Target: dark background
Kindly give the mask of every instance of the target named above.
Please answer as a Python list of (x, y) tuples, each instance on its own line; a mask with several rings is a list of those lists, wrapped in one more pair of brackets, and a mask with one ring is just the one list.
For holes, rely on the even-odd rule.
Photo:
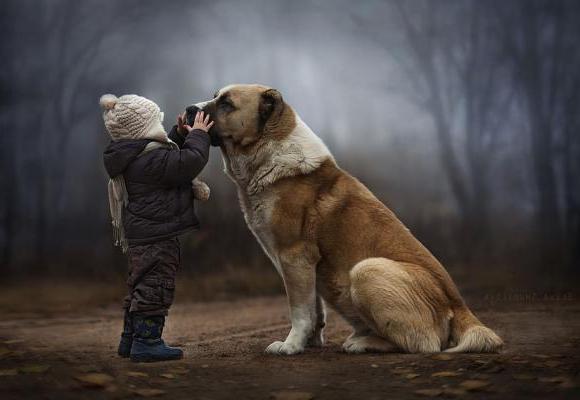
[[(0, 19), (0, 141), (0, 272), (3, 282), (63, 281), (122, 282), (126, 260), (112, 244), (102, 152), (107, 140), (98, 104), (99, 95), (135, 93), (155, 100), (165, 112), (167, 130), (186, 105), (208, 99), (216, 89), (230, 83), (260, 83), (276, 87), (333, 152), (339, 164), (361, 180), (407, 224), (417, 237), (446, 265), (463, 290), (485, 293), (524, 289), (555, 291), (574, 289), (579, 273), (580, 241), (580, 1), (264, 1), (106, 1), (2, 1)], [(243, 222), (233, 184), (223, 174), (219, 150), (212, 149), (210, 162), (202, 175), (212, 188), (212, 200), (197, 206), (204, 230), (184, 237), (182, 281), (193, 282), (193, 297), (214, 298), (226, 293), (243, 295), (281, 292), (282, 284)]]

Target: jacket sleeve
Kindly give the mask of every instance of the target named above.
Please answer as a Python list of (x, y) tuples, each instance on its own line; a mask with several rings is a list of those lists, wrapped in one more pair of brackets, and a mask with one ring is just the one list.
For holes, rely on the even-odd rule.
[(169, 139), (170, 139), (178, 145), (180, 149), (184, 147), (183, 146), (185, 142), (185, 137), (177, 132), (177, 125), (174, 125), (168, 135)]
[(172, 150), (167, 152), (167, 156), (162, 178), (162, 183), (173, 186), (178, 186), (184, 184), (190, 184), (193, 179), (201, 172), (207, 163), (209, 158), (210, 137), (206, 132), (199, 130), (194, 130), (188, 134), (184, 141), (183, 148), (179, 150)]

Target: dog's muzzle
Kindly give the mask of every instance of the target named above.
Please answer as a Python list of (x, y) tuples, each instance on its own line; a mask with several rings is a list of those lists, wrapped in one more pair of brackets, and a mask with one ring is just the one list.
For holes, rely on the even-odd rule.
[[(194, 122), (197, 112), (204, 111), (194, 104), (186, 108), (186, 119), (187, 125), (192, 126)], [(210, 137), (210, 144), (213, 146), (219, 146), (223, 143), (221, 139), (214, 128), (212, 127), (208, 133)]]

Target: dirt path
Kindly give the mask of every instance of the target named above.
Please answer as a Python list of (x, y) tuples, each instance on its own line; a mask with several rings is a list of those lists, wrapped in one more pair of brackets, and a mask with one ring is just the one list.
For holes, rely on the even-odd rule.
[(183, 399), (349, 399), (448, 397), (497, 399), (518, 398), (580, 398), (580, 303), (576, 301), (537, 301), (527, 304), (518, 303), (495, 305), (484, 305), (478, 313), (481, 319), (497, 330), (506, 340), (506, 350), (500, 355), (421, 355), (389, 354), (347, 355), (340, 352), (340, 345), (350, 330), (340, 318), (330, 312), (325, 348), (310, 349), (304, 354), (292, 357), (276, 357), (264, 355), (263, 350), (272, 341), (284, 338), (289, 328), (285, 299), (276, 297), (230, 302), (178, 305), (173, 309), (165, 337), (169, 343), (184, 346), (187, 355), (182, 361), (153, 364), (135, 364), (114, 355), (122, 314), (114, 308), (94, 310), (82, 316), (71, 314), (62, 318), (40, 317), (21, 319), (8, 318), (0, 321), (0, 399), (38, 398), (55, 399), (104, 398), (123, 399), (138, 396)]

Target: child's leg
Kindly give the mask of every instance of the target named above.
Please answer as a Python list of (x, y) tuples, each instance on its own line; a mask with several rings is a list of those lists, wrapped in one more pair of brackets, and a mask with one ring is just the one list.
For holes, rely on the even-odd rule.
[(128, 283), (130, 294), (129, 304), (131, 313), (144, 316), (151, 315), (161, 315), (166, 316), (170, 307), (173, 302), (175, 286), (175, 278), (180, 264), (180, 246), (177, 237), (155, 243), (135, 246), (130, 246), (128, 252), (129, 256), (130, 272)]
[[(123, 322), (123, 330), (121, 336), (120, 342), (118, 348), (118, 355), (125, 358), (130, 356), (131, 346), (132, 348), (133, 336), (134, 332), (133, 327), (133, 320), (132, 315), (129, 310), (130, 310), (132, 298), (133, 287), (128, 284), (128, 294), (124, 297), (123, 302), (124, 317)], [(133, 264), (129, 257), (128, 268), (128, 283), (132, 282), (131, 281), (132, 269)]]
[(178, 239), (174, 238), (151, 244), (129, 247), (129, 255), (130, 273), (128, 283), (130, 290), (130, 311), (133, 319), (134, 335), (134, 341), (131, 352), (131, 359), (135, 361), (151, 361), (181, 358), (182, 350), (171, 348), (165, 345), (161, 338), (166, 316), (174, 298), (175, 278), (180, 262), (180, 248)]

